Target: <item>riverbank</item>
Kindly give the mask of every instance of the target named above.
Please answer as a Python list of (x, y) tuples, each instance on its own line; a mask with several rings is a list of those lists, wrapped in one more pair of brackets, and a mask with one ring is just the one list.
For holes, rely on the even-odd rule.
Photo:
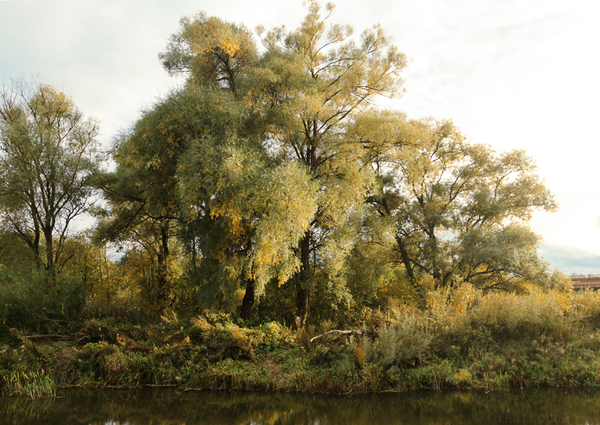
[(328, 321), (295, 331), (276, 322), (250, 328), (233, 322), (229, 316), (208, 313), (189, 319), (179, 319), (174, 313), (164, 317), (160, 323), (149, 325), (132, 324), (111, 319), (85, 321), (77, 332), (63, 335), (28, 335), (13, 329), (5, 335), (0, 347), (0, 385), (5, 395), (52, 396), (58, 387), (131, 388), (146, 386), (171, 386), (188, 389), (246, 390), (346, 394), (425, 389), (480, 389), (491, 391), (537, 387), (596, 387), (600, 385), (600, 296), (595, 292), (534, 292), (525, 295), (497, 294), (483, 295), (468, 286), (457, 291), (434, 293), (426, 310), (397, 307), (384, 312), (364, 309), (349, 333), (328, 332), (336, 325)]

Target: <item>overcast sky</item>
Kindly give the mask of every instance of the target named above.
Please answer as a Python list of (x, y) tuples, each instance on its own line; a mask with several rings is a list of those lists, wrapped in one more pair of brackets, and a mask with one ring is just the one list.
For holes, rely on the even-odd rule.
[[(332, 21), (351, 24), (358, 32), (379, 22), (396, 44), (412, 61), (404, 76), (405, 95), (387, 104), (414, 117), (451, 118), (473, 142), (489, 144), (496, 150), (525, 149), (539, 166), (539, 173), (556, 196), (560, 206), (558, 213), (536, 213), (531, 227), (545, 239), (541, 253), (553, 267), (567, 273), (600, 273), (600, 198), (598, 191), (600, 132), (596, 129), (600, 110), (600, 62), (597, 44), (600, 39), (600, 2), (588, 0), (339, 0)], [(141, 111), (179, 84), (161, 68), (157, 54), (164, 50), (168, 37), (177, 30), (180, 17), (201, 11), (254, 28), (260, 23), (268, 27), (284, 24), (291, 29), (298, 25), (306, 12), (301, 0), (195, 0), (0, 0), (0, 77), (39, 76), (42, 80), (67, 92), (84, 112), (101, 120), (101, 141), (108, 147), (117, 131), (130, 127)]]

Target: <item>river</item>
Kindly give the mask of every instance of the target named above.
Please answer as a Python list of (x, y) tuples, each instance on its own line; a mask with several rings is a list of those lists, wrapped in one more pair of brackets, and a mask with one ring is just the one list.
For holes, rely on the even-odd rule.
[(57, 398), (34, 400), (23, 398), (0, 398), (0, 424), (22, 425), (53, 424), (120, 425), (164, 424), (175, 425), (213, 424), (280, 425), (387, 424), (409, 424), (413, 425), (438, 424), (488, 424), (509, 423), (532, 424), (600, 424), (600, 390), (571, 390), (549, 389), (516, 392), (486, 393), (477, 391), (392, 393), (351, 396), (335, 396), (319, 394), (275, 394), (235, 392), (184, 391), (173, 389), (143, 389), (139, 390), (59, 390)]

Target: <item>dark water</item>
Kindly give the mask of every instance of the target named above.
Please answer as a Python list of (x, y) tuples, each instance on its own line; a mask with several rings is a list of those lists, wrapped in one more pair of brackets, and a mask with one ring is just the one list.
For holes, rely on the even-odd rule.
[(600, 391), (531, 390), (520, 392), (487, 394), (480, 392), (436, 392), (400, 394), (382, 394), (359, 396), (341, 396), (223, 392), (188, 392), (166, 389), (147, 389), (143, 390), (82, 390), (61, 392), (56, 399), (31, 400), (24, 398), (0, 398), (0, 424), (83, 424), (122, 425), (161, 424), (178, 425), (211, 424), (280, 425), (379, 424), (492, 424), (505, 423), (538, 424), (600, 424)]

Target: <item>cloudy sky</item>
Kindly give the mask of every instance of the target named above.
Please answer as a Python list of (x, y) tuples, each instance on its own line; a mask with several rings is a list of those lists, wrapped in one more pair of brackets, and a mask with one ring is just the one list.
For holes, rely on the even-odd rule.
[[(600, 197), (597, 190), (600, 173), (600, 133), (596, 128), (600, 113), (600, 62), (597, 44), (600, 39), (600, 1), (590, 0), (338, 0), (333, 22), (350, 23), (358, 32), (379, 22), (400, 49), (413, 60), (404, 75), (404, 96), (387, 104), (414, 117), (451, 118), (473, 142), (489, 144), (498, 151), (525, 149), (538, 164), (540, 173), (560, 204), (559, 212), (535, 214), (531, 227), (545, 239), (541, 252), (551, 266), (567, 273), (600, 273)], [(201, 11), (254, 28), (261, 23), (267, 27), (284, 24), (291, 29), (298, 25), (306, 12), (301, 0), (8, 0), (0, 0), (0, 78), (35, 76), (67, 92), (84, 112), (100, 119), (102, 124), (101, 140), (108, 147), (117, 131), (132, 125), (141, 110), (179, 84), (161, 68), (157, 55), (165, 48), (168, 37), (176, 31), (180, 17)]]

